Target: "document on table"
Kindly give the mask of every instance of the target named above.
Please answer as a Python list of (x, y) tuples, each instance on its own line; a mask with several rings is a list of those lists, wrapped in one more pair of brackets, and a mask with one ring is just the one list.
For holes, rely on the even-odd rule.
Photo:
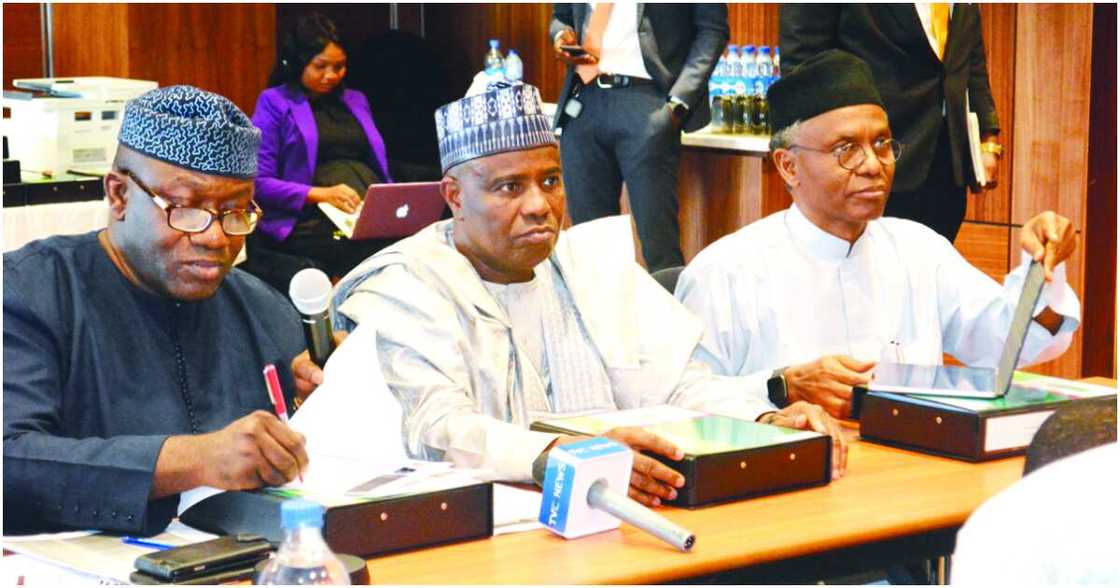
[[(385, 384), (376, 355), (376, 329), (371, 323), (359, 325), (333, 353), (324, 370), (324, 381), (291, 417), (290, 426), (305, 436), (309, 465), (301, 480), (294, 480), (283, 487), (301, 491), (309, 498), (328, 504), (355, 497), (373, 498), (455, 487), (490, 479), (492, 472), (453, 468), (450, 463), (413, 460), (405, 452), (401, 429), (403, 415), (399, 404)], [(541, 496), (538, 492), (496, 484), (494, 491), (495, 533), (536, 528)], [(221, 490), (201, 488), (182, 494), (179, 512)]]
[(515, 533), (544, 528), (538, 520), (541, 502), (541, 492), (534, 490), (529, 490), (505, 484), (495, 483), (493, 497), (493, 535), (498, 535)]
[(376, 354), (376, 328), (371, 324), (363, 324), (353, 331), (332, 355), (324, 370), (324, 381), (291, 417), (290, 426), (305, 436), (309, 465), (303, 476), (303, 481), (296, 480), (288, 485), (310, 490), (335, 492), (346, 491), (371, 478), (370, 474), (383, 474), (403, 467), (408, 460), (401, 433), (403, 415), (399, 404), (384, 382)]
[[(3, 580), (14, 580), (6, 585), (13, 585), (22, 575), (24, 584), (58, 585), (78, 583), (87, 584), (127, 584), (136, 558), (157, 549), (123, 543), (120, 536), (84, 531), (40, 535), (3, 537), (3, 548), (22, 556), (19, 560), (5, 557)], [(155, 542), (179, 546), (212, 539), (217, 536), (186, 527), (176, 520), (162, 533), (149, 539)]]

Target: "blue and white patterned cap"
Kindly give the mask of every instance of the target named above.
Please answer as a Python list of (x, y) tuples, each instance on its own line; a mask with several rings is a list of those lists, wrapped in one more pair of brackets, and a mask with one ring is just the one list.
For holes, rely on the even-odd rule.
[(557, 144), (549, 118), (542, 111), (538, 88), (527, 84), (518, 84), (509, 87), (493, 89), (452, 102), (437, 109), (435, 115), (442, 170), (445, 174), (448, 169), (466, 161), (503, 152), (532, 149), (538, 147)]
[(209, 174), (244, 179), (253, 178), (257, 172), (257, 154), (261, 139), (261, 133), (241, 110), (225, 97), (190, 86), (179, 85), (155, 89), (129, 101), (126, 106), (118, 141), (122, 144), (144, 155), (187, 169)]

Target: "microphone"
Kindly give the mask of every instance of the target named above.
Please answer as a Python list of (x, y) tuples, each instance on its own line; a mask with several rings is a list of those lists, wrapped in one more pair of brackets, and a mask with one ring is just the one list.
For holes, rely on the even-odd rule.
[(538, 521), (554, 532), (569, 539), (616, 528), (624, 521), (649, 533), (684, 552), (690, 551), (695, 542), (695, 535), (628, 497), (625, 493), (629, 485), (633, 455), (627, 446), (602, 436), (559, 446), (534, 461), (532, 475), (535, 482), (542, 487), (542, 503)]
[(335, 348), (328, 308), (332, 286), (326, 274), (319, 269), (307, 268), (296, 273), (290, 282), (289, 293), (291, 301), (300, 314), (304, 330), (305, 339), (311, 360), (322, 368)]

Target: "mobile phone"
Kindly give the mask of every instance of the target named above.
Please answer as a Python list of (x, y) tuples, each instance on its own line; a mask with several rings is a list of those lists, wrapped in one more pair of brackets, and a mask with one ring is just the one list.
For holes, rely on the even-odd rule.
[(163, 580), (175, 583), (207, 574), (252, 566), (261, 559), (266, 558), (271, 550), (270, 542), (257, 535), (247, 534), (240, 534), (151, 553), (140, 556), (135, 562), (136, 569)]
[(561, 45), (560, 48), (563, 51), (574, 57), (581, 57), (587, 55), (587, 51), (581, 46), (577, 45)]
[(142, 585), (166, 585), (174, 583), (180, 585), (211, 585), (250, 579), (258, 573), (255, 565), (246, 563), (228, 569), (214, 570), (195, 576), (180, 579), (173, 582), (169, 579), (155, 576), (144, 572), (136, 571), (131, 573), (130, 580), (133, 584)]

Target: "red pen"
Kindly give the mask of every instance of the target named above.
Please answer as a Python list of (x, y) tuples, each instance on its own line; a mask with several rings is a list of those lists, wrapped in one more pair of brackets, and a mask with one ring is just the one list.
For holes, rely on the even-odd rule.
[[(274, 411), (279, 419), (286, 424), (289, 422), (286, 405), (279, 379), (277, 370), (274, 364), (267, 364), (264, 369), (263, 373), (266, 385)], [(299, 478), (301, 482), (304, 481), (300, 473)]]

